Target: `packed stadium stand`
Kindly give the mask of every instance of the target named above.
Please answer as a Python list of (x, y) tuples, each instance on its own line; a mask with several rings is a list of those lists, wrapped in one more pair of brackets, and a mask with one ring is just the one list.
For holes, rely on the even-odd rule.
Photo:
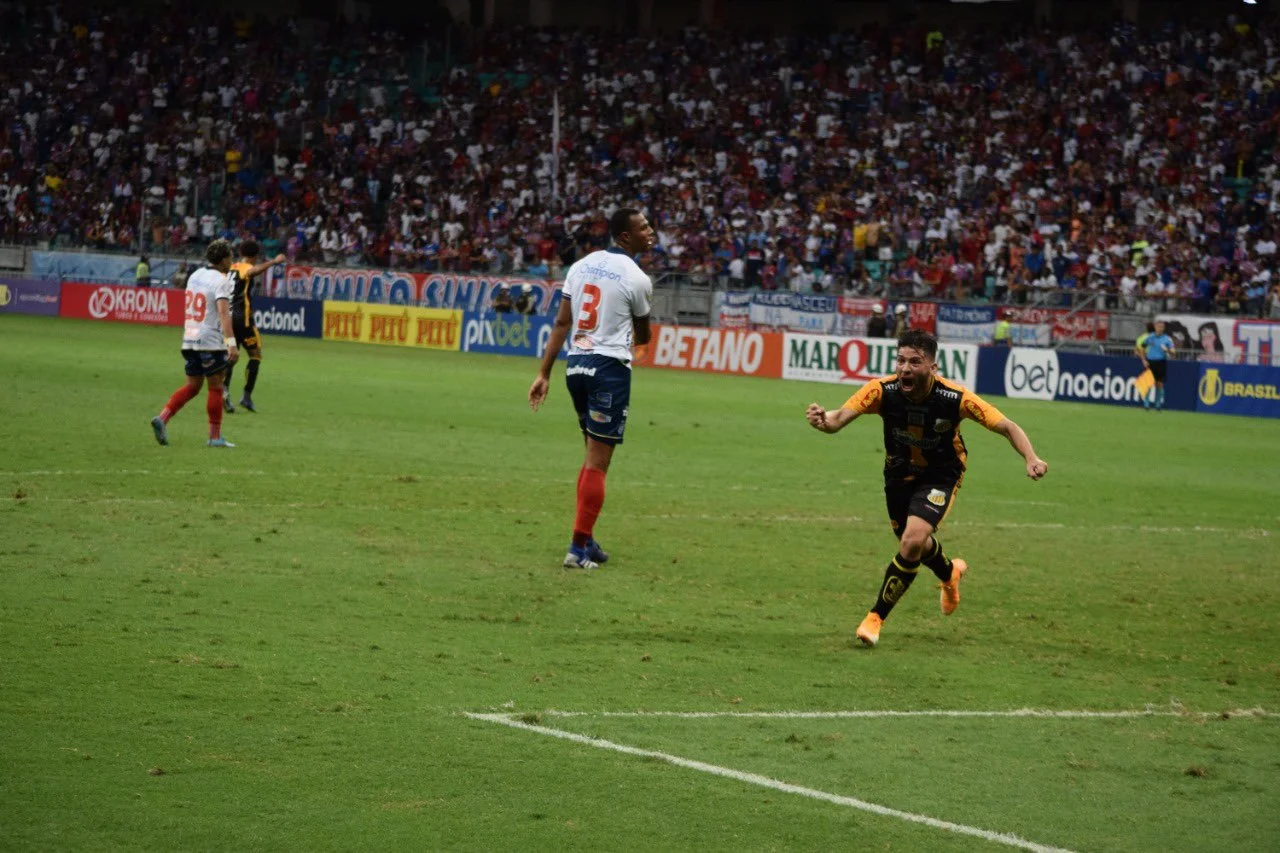
[(519, 26), (397, 27), (192, 11), (20, 5), (5, 8), (0, 49), (0, 243), (193, 255), (214, 236), (253, 237), (293, 261), (423, 271), (518, 273), (553, 279), (580, 254), (605, 243), (604, 218), (620, 202), (642, 205), (659, 229), (659, 246), (646, 268), (708, 287), (1065, 305), (1077, 294), (1093, 295), (1099, 307), (1280, 316), (1274, 216), (1280, 208), (1280, 40), (1271, 19), (1223, 2), (1198, 22), (1134, 24), (1121, 16), (1088, 24), (930, 27), (924, 20), (836, 30), (749, 31), (691, 26), (641, 33)]

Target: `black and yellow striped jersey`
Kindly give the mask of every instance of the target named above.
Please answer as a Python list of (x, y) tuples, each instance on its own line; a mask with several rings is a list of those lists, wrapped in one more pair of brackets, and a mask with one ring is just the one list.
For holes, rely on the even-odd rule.
[(903, 394), (895, 375), (875, 379), (863, 386), (842, 407), (863, 414), (879, 414), (883, 420), (886, 457), (884, 474), (888, 482), (908, 482), (928, 473), (958, 479), (965, 470), (967, 451), (959, 431), (961, 420), (968, 418), (991, 430), (1005, 418), (1000, 411), (964, 387), (934, 376), (929, 393), (918, 403)]
[(233, 286), (233, 293), (230, 305), (232, 318), (242, 320), (252, 317), (251, 299), (253, 283), (249, 275), (254, 265), (244, 261), (232, 264), (229, 273)]

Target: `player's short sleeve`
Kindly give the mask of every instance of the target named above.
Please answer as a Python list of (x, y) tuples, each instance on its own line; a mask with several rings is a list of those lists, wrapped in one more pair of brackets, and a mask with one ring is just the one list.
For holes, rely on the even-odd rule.
[(227, 275), (219, 277), (217, 284), (213, 288), (213, 296), (215, 301), (224, 299), (230, 301), (234, 294), (235, 285), (233, 275), (229, 272)]
[(989, 430), (994, 429), (1005, 417), (998, 409), (969, 390), (965, 390), (962, 396), (960, 406), (960, 417), (973, 420)]
[(859, 414), (878, 414), (881, 410), (884, 392), (882, 379), (876, 378), (864, 385), (843, 404), (842, 408), (851, 410)]
[(637, 270), (631, 283), (632, 297), (632, 317), (647, 317), (651, 311), (651, 302), (653, 290), (653, 285), (649, 276)]

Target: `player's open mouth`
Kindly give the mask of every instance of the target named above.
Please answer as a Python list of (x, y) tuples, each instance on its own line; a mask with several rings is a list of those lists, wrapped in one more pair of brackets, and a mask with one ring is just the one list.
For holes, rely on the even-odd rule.
[(904, 390), (912, 390), (914, 383), (914, 377), (908, 374), (906, 375), (899, 375), (899, 381), (900, 387)]

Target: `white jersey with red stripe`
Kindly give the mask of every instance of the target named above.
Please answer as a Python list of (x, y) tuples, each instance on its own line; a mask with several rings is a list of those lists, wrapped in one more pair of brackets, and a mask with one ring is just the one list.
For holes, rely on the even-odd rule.
[(189, 276), (186, 287), (183, 344), (183, 350), (213, 351), (226, 349), (219, 311), (216, 304), (218, 299), (230, 301), (235, 286), (229, 275), (208, 267), (198, 270)]
[(571, 301), (572, 317), (569, 355), (606, 355), (629, 364), (632, 358), (633, 318), (648, 316), (653, 289), (652, 282), (630, 255), (616, 247), (591, 253), (571, 266), (567, 273), (562, 291), (564, 298)]

